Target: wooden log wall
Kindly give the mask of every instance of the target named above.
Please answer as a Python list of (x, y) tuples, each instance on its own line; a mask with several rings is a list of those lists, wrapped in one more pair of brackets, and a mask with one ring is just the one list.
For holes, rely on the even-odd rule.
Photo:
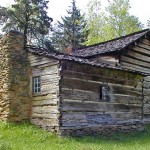
[(31, 65), (32, 71), (32, 75), (31, 79), (38, 76), (41, 78), (41, 93), (37, 95), (34, 95), (32, 92), (32, 104), (31, 119), (31, 123), (32, 123), (41, 127), (44, 129), (54, 132), (58, 132), (59, 130), (59, 81), (60, 79), (58, 67), (59, 67), (59, 61), (55, 60), (56, 59), (51, 59), (29, 53), (28, 55)]
[(146, 124), (150, 123), (150, 76), (148, 76), (144, 78), (143, 83), (143, 94), (144, 98), (143, 107), (143, 116), (144, 114), (143, 119), (145, 123)]
[[(144, 39), (136, 43), (136, 45), (132, 46), (125, 51), (122, 55), (121, 53), (120, 63), (122, 67), (133, 70), (138, 71), (145, 73), (150, 73), (150, 40), (145, 38)], [(150, 77), (148, 76), (149, 77), (145, 77), (143, 83), (143, 94), (144, 98), (143, 103), (143, 118), (145, 122), (146, 123), (150, 123)]]
[[(60, 127), (62, 135), (79, 135), (100, 134), (104, 132), (107, 133), (112, 130), (123, 130), (130, 131), (133, 129), (138, 129), (143, 127), (138, 125), (141, 123), (142, 117), (142, 99), (143, 101), (142, 92), (142, 85), (140, 81), (141, 77), (131, 73), (103, 68), (73, 63), (62, 62), (62, 68), (60, 85), (61, 89), (61, 123), (61, 127)], [(100, 99), (100, 87), (107, 87), (108, 93), (106, 100)]]
[(144, 39), (142, 40), (135, 44), (137, 45), (132, 46), (125, 51), (121, 54), (120, 63), (122, 67), (123, 65), (123, 67), (128, 69), (142, 72), (146, 73), (150, 73), (150, 64), (149, 66), (150, 60), (150, 41), (148, 39)]

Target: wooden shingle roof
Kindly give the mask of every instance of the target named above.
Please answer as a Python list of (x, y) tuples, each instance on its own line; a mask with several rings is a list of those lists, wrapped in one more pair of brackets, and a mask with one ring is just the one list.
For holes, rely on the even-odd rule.
[(133, 73), (137, 73), (143, 75), (147, 75), (146, 73), (142, 73), (142, 72), (135, 71), (128, 69), (123, 68), (120, 66), (113, 66), (109, 64), (97, 61), (98, 60), (91, 60), (84, 58), (82, 58), (66, 54), (62, 53), (49, 51), (45, 49), (42, 49), (34, 47), (29, 47), (27, 48), (27, 52), (28, 52), (42, 56), (46, 57), (53, 58), (60, 60), (70, 61), (78, 63), (83, 64), (94, 66), (105, 68), (120, 70), (129, 72)]
[(143, 37), (147, 35), (150, 35), (150, 30), (148, 29), (146, 29), (144, 30), (130, 34), (126, 36), (121, 36), (123, 37), (118, 38), (108, 41), (93, 45), (89, 46), (79, 49), (72, 53), (72, 55), (79, 57), (87, 58), (92, 56), (99, 55), (107, 53), (117, 52), (122, 50), (131, 44), (135, 42)]

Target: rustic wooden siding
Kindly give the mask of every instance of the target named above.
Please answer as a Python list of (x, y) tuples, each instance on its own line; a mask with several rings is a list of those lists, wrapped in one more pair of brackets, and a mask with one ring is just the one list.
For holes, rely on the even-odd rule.
[(143, 94), (144, 98), (143, 107), (143, 116), (144, 114), (143, 119), (145, 123), (150, 123), (150, 76), (148, 76), (144, 78), (143, 85)]
[(56, 132), (57, 131), (59, 130), (59, 85), (60, 76), (59, 75), (59, 61), (55, 60), (56, 59), (51, 59), (29, 53), (28, 56), (31, 64), (32, 70), (32, 77), (40, 76), (41, 78), (41, 93), (38, 95), (33, 95), (32, 93), (32, 106), (31, 119), (31, 123), (35, 124), (45, 129)]
[[(121, 66), (128, 69), (150, 74), (150, 40), (149, 40), (145, 38), (137, 43), (135, 44), (137, 45), (132, 46), (125, 51), (123, 52), (125, 53), (121, 54), (120, 61)], [(144, 98), (143, 103), (143, 118), (145, 122), (150, 122), (150, 97), (150, 77), (145, 77), (143, 83), (143, 94)]]
[[(133, 124), (134, 122), (141, 121), (142, 117), (142, 100), (143, 100), (141, 88), (142, 84), (140, 82), (140, 77), (133, 74), (121, 71), (117, 71), (101, 68), (97, 68), (93, 66), (74, 64), (76, 63), (70, 63), (62, 62), (61, 83), (61, 116), (61, 127), (62, 133), (67, 134), (77, 134), (73, 131), (82, 129), (88, 134), (92, 134), (94, 128), (100, 125), (122, 125), (126, 124), (128, 129), (128, 124)], [(104, 101), (99, 98), (99, 87), (104, 85), (109, 87), (108, 94), (108, 99)], [(88, 127), (88, 130), (84, 129)], [(131, 126), (129, 130), (132, 128)], [(82, 131), (79, 132), (82, 133)]]
[(133, 70), (142, 72), (146, 73), (150, 73), (150, 64), (149, 66), (150, 60), (150, 41), (148, 39), (144, 39), (140, 41), (135, 45), (134, 46), (130, 46), (130, 48), (126, 48), (128, 49), (122, 53), (120, 58), (120, 62), (121, 66), (123, 66), (125, 68)]

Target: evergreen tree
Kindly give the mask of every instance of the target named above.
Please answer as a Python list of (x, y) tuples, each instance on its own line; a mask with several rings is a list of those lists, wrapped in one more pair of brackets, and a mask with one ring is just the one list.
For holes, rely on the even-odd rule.
[[(143, 26), (136, 16), (130, 15), (129, 11), (130, 7), (129, 0), (109, 0), (108, 7), (107, 5), (105, 14), (100, 8), (98, 11), (96, 11), (98, 6), (99, 9), (101, 5), (100, 4), (99, 0), (93, 0), (89, 3), (88, 10), (88, 21), (87, 28), (89, 31), (88, 40), (84, 43), (87, 45), (89, 45), (105, 41), (125, 35), (141, 30)], [(93, 33), (97, 33), (98, 34), (94, 36)]]
[(53, 31), (52, 39), (54, 46), (57, 50), (61, 50), (64, 51), (68, 48), (74, 49), (74, 50), (82, 46), (82, 44), (86, 39), (86, 33), (84, 29), (85, 27), (85, 22), (84, 17), (85, 16), (81, 15), (80, 10), (76, 7), (76, 3), (75, 0), (73, 0), (72, 3), (72, 5), (68, 11), (67, 9), (67, 16), (61, 17), (62, 21), (61, 23), (59, 20), (55, 26), (54, 33)]
[(7, 15), (4, 16), (7, 16), (7, 20), (5, 25), (3, 29), (3, 31), (9, 31), (10, 29), (17, 30), (18, 30), (24, 33), (24, 47), (26, 47), (28, 41), (36, 42), (35, 41), (40, 38), (40, 36), (46, 35), (51, 27), (52, 18), (48, 17), (47, 15), (47, 11), (46, 11), (48, 7), (47, 6), (48, 1), (42, 0), (15, 0), (16, 3), (9, 8), (7, 8)]

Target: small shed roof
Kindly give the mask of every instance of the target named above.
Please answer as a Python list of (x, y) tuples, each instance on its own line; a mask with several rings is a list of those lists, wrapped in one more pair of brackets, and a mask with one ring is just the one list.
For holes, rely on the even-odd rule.
[(87, 58), (92, 56), (99, 55), (107, 53), (117, 52), (121, 51), (125, 48), (131, 44), (132, 44), (138, 40), (139, 40), (145, 36), (148, 35), (150, 35), (150, 30), (148, 29), (146, 29), (144, 30), (130, 34), (126, 36), (124, 36), (111, 40), (104, 42), (89, 46), (79, 49), (72, 53), (72, 55), (80, 57)]

